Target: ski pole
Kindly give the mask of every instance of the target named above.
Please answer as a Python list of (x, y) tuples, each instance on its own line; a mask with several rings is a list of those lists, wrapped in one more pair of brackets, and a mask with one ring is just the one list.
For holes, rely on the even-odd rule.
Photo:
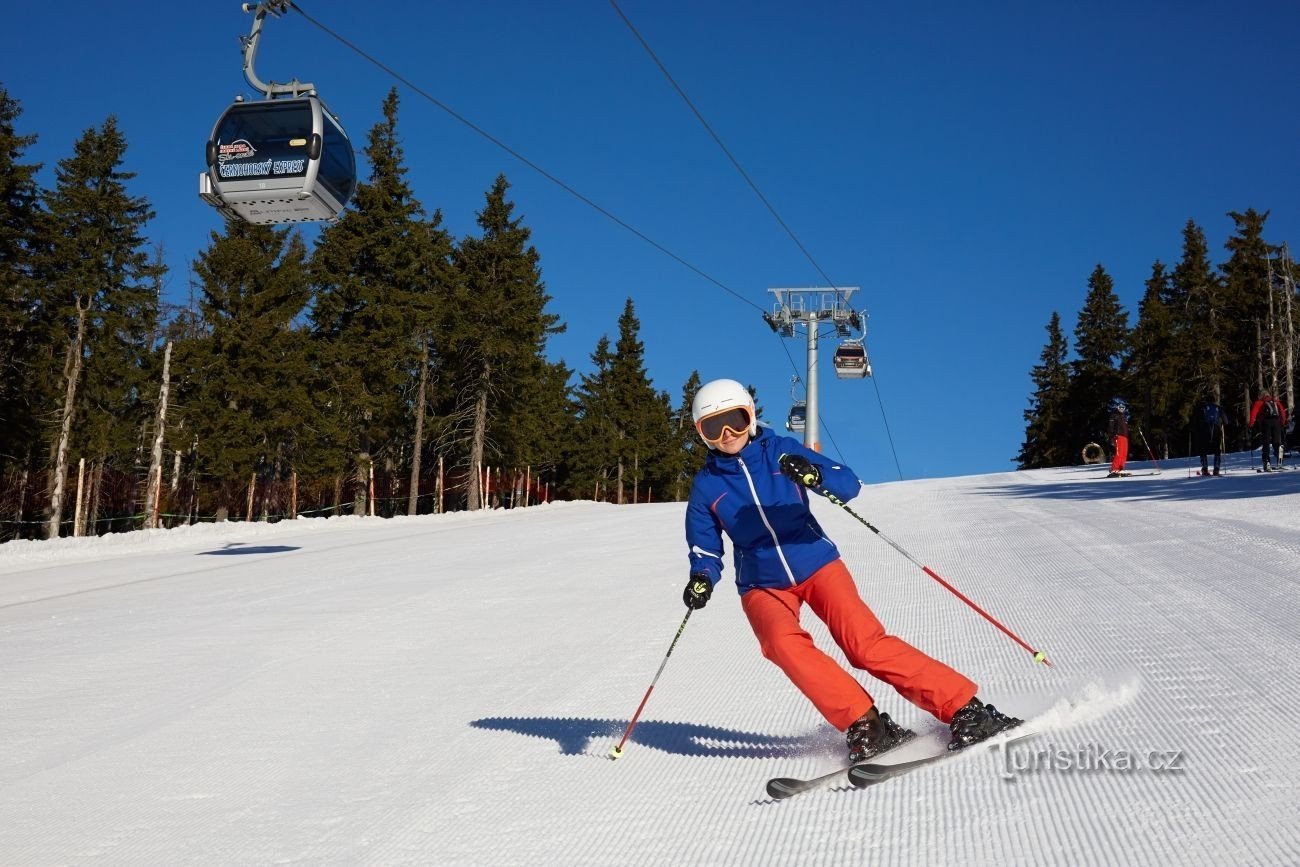
[(1161, 470), (1158, 462), (1145, 436), (1140, 427), (1135, 425), (1139, 433), (1148, 452), (1148, 453), (1156, 467), (1156, 472), (1160, 472)]
[(824, 488), (818, 486), (815, 490), (863, 524), (881, 539), (920, 569), (1027, 651), (1031, 653), (1035, 662), (1053, 667), (1042, 650), (1036, 650), (977, 605), (931, 569), (920, 562), (901, 546), (868, 521), (859, 515), (844, 502)]
[(637, 722), (654, 688), (668, 661), (678, 640), (681, 636), (691, 615), (695, 609), (688, 609), (676, 633), (661, 664), (644, 696), (632, 717), (620, 741), (610, 752), (610, 759), (616, 759), (621, 758), (624, 746)]

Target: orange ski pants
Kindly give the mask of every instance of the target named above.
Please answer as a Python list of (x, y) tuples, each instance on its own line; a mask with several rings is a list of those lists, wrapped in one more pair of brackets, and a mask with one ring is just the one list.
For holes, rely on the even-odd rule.
[(1127, 436), (1123, 435), (1117, 435), (1114, 440), (1115, 451), (1111, 466), (1111, 472), (1120, 472), (1124, 470), (1127, 458), (1129, 446), (1129, 440)]
[(796, 587), (780, 589), (756, 588), (742, 594), (742, 607), (759, 642), (763, 656), (777, 665), (830, 723), (842, 732), (873, 707), (874, 701), (856, 679), (816, 646), (799, 622), (801, 605), (806, 602), (816, 616), (826, 624), (835, 643), (841, 648), (850, 664), (893, 686), (904, 698), (946, 723), (977, 693), (976, 684), (950, 667), (930, 657), (895, 636), (890, 636), (860, 595), (842, 559), (826, 565)]

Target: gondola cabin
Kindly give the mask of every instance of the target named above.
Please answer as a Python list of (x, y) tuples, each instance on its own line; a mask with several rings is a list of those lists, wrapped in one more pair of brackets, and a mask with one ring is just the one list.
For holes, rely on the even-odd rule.
[(207, 171), (200, 175), (200, 196), (227, 216), (258, 225), (332, 220), (338, 217), (351, 197), (356, 183), (355, 158), (351, 143), (338, 122), (315, 94), (290, 98), (234, 102), (218, 119), (206, 147)]
[(793, 405), (790, 410), (787, 417), (786, 426), (787, 430), (797, 433), (804, 432), (806, 424), (806, 404), (801, 402)]
[(833, 361), (837, 377), (844, 379), (861, 378), (871, 375), (871, 370), (864, 345), (860, 340), (845, 340), (836, 349)]

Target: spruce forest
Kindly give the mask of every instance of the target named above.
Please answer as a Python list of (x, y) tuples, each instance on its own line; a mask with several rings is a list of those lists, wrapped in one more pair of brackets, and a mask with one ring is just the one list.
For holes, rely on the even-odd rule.
[[(704, 456), (688, 414), (700, 378), (693, 373), (674, 394), (657, 390), (648, 374), (633, 300), (591, 350), (589, 374), (547, 359), (547, 339), (566, 327), (553, 312), (529, 229), (515, 213), (504, 174), (487, 185), (474, 234), (454, 238), (407, 184), (396, 89), (382, 102), (382, 119), (357, 142), (367, 169), (343, 218), (321, 230), (310, 250), (298, 230), (228, 222), (211, 235), (187, 274), (188, 300), (171, 304), (162, 296), (167, 267), (148, 230), (157, 216), (124, 167), (129, 144), (112, 116), (85, 130), (42, 187), (42, 167), (25, 156), (38, 137), (21, 129), (22, 103), (0, 86), (0, 540), (94, 534), (211, 520), (274, 520), (301, 515), (417, 514), (580, 498), (622, 503), (683, 499)], [(1266, 212), (1237, 212), (1225, 262), (1215, 265), (1202, 230), (1190, 221), (1183, 230), (1183, 259), (1172, 268), (1155, 262), (1133, 328), (1102, 265), (1093, 271), (1074, 333), (1073, 358), (1058, 313), (1049, 321), (1017, 462), (1022, 469), (1078, 463), (1083, 445), (1102, 441), (1108, 399), (1123, 394), (1152, 450), (1161, 457), (1188, 453), (1187, 418), (1198, 397), (1212, 397), (1229, 413), (1230, 447), (1248, 448), (1247, 408), (1260, 391), (1271, 390), (1293, 407), (1296, 352), (1295, 268), (1283, 247), (1266, 241)]]
[(1201, 400), (1219, 404), (1225, 416), (1224, 444), (1230, 452), (1259, 446), (1248, 423), (1252, 403), (1264, 392), (1279, 398), (1289, 410), (1294, 404), (1300, 349), (1300, 306), (1296, 298), (1297, 271), (1287, 245), (1270, 243), (1266, 236), (1267, 211), (1229, 212), (1235, 230), (1225, 242), (1226, 258), (1216, 265), (1202, 227), (1189, 220), (1182, 230), (1182, 257), (1172, 268), (1158, 260), (1152, 264), (1133, 326), (1104, 267), (1098, 264), (1087, 279), (1087, 292), (1074, 329), (1072, 355), (1058, 312), (1052, 313), (1039, 363), (1030, 371), (1034, 388), (1025, 414), (1025, 439), (1016, 460), (1020, 469), (1080, 464), (1086, 445), (1096, 442), (1109, 452), (1106, 430), (1109, 400), (1123, 397), (1130, 413), (1131, 456), (1137, 460), (1187, 457), (1192, 451), (1191, 415)]
[(692, 374), (675, 399), (650, 383), (633, 300), (591, 352), (592, 372), (581, 375), (547, 359), (547, 339), (566, 327), (552, 314), (529, 228), (515, 216), (505, 176), (490, 183), (472, 237), (450, 238), (438, 210), (426, 211), (406, 183), (395, 89), (382, 102), (382, 119), (365, 135), (363, 153), (369, 169), (344, 217), (323, 229), (311, 250), (296, 230), (227, 222), (193, 261), (188, 303), (170, 306), (161, 297), (166, 268), (148, 236), (153, 209), (131, 191), (132, 173), (123, 170), (128, 144), (112, 117), (85, 132), (55, 168), (53, 189), (39, 188), (40, 166), (23, 159), (37, 137), (20, 132), (21, 103), (0, 88), (0, 366), (0, 539), (93, 534), (206, 520), (271, 520), (299, 515), (427, 513), (582, 497), (622, 503), (684, 498), (703, 456), (688, 415), (699, 377)]

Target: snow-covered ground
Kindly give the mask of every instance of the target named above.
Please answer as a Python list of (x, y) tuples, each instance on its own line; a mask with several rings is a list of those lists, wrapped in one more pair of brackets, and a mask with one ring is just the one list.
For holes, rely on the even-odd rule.
[[(1189, 478), (1185, 466), (1108, 482), (1092, 467), (874, 485), (850, 505), (1053, 661), (1044, 667), (843, 511), (821, 500), (817, 511), (885, 625), (978, 680), (982, 697), (1043, 727), (1033, 740), (955, 758), (863, 791), (824, 790), (776, 803), (765, 798), (768, 777), (816, 774), (843, 761), (842, 740), (760, 654), (728, 583), (688, 623), (619, 762), (607, 758), (648, 687), (685, 613), (680, 597), (686, 574), (680, 503), (618, 507), (588, 503), (407, 519), (318, 519), (267, 525), (223, 524), (114, 537), (0, 545), (0, 864), (777, 865), (804, 864), (1282, 864), (1300, 858), (1300, 675), (1300, 472), (1256, 475), (1241, 454), (1222, 479)], [(863, 674), (881, 706), (937, 744), (941, 726)]]

